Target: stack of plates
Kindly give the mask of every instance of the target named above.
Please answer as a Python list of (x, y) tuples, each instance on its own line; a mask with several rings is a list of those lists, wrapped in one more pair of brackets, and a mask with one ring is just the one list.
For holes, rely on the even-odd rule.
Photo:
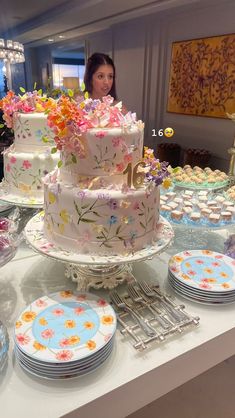
[(175, 291), (186, 298), (195, 300), (195, 301), (208, 304), (221, 304), (235, 302), (235, 260), (223, 254), (208, 250), (193, 250), (181, 252), (175, 255), (169, 260), (169, 276), (168, 276), (170, 284)]
[(105, 300), (90, 293), (78, 293), (70, 291), (62, 291), (38, 299), (26, 308), (17, 320), (15, 327), (15, 355), (23, 369), (30, 373), (44, 378), (57, 379), (79, 376), (92, 371), (102, 364), (112, 352), (116, 327), (116, 316), (114, 310)]

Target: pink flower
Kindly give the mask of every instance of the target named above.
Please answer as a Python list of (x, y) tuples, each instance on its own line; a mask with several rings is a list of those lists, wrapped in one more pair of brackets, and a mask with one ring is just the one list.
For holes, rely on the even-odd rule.
[(67, 338), (62, 339), (59, 343), (60, 347), (63, 347), (61, 348), (66, 347), (69, 345), (69, 339)]
[(27, 160), (24, 160), (22, 165), (26, 170), (30, 168), (31, 168), (32, 164)]
[(132, 154), (126, 154), (124, 157), (124, 161), (127, 163), (132, 162)]
[(76, 315), (80, 315), (84, 313), (85, 309), (82, 307), (78, 307), (74, 309), (74, 312)]
[(107, 306), (107, 302), (103, 299), (99, 299), (97, 302), (97, 305), (102, 307), (103, 306)]
[(9, 172), (11, 171), (11, 168), (9, 162), (6, 167), (6, 171)]
[(10, 159), (10, 163), (13, 164), (15, 164), (17, 160), (13, 155)]
[(136, 210), (140, 209), (139, 208), (139, 203), (137, 202), (136, 201), (133, 205), (133, 209)]
[(196, 272), (192, 270), (190, 270), (186, 273), (192, 276), (196, 275)]
[(40, 299), (36, 301), (35, 304), (37, 307), (43, 307), (47, 306), (47, 303), (41, 299)]
[(196, 260), (196, 263), (199, 264), (204, 264), (204, 261), (199, 259), (200, 260)]
[(97, 132), (95, 135), (96, 138), (101, 139), (105, 136), (105, 132), (103, 131), (99, 131), (101, 132)]
[(54, 333), (55, 332), (51, 329), (48, 329), (44, 330), (41, 334), (42, 338), (49, 339), (52, 337), (53, 337)]
[(27, 345), (30, 341), (30, 340), (29, 336), (27, 336), (23, 334), (20, 334), (16, 335), (16, 338), (19, 345)]
[(116, 171), (119, 172), (123, 172), (125, 168), (125, 165), (122, 163), (118, 163), (120, 164), (116, 164)]
[(112, 139), (112, 143), (114, 147), (118, 147), (122, 144), (123, 140), (121, 137), (116, 137)]
[(60, 308), (56, 308), (58, 309), (54, 309), (52, 312), (55, 316), (59, 316), (64, 315), (64, 310)]
[(73, 353), (69, 350), (63, 350), (59, 352), (56, 355), (56, 359), (60, 361), (68, 361), (73, 357)]

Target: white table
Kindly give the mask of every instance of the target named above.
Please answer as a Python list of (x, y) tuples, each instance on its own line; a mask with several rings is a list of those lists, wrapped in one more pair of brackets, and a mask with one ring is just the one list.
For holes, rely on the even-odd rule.
[[(137, 352), (125, 338), (118, 331), (113, 353), (104, 365), (91, 374), (78, 378), (60, 381), (45, 380), (31, 376), (22, 370), (15, 360), (13, 354), (12, 331), (15, 321), (24, 307), (40, 296), (62, 289), (75, 289), (75, 284), (64, 276), (64, 265), (35, 253), (24, 244), (19, 250), (15, 258), (0, 270), (0, 317), (7, 325), (11, 340), (8, 363), (0, 379), (0, 395), (1, 415), (5, 418), (32, 418), (32, 416), (47, 418), (69, 417), (90, 418), (123, 418), (226, 359), (235, 354), (235, 304), (219, 306), (206, 306), (187, 301), (177, 296), (175, 299), (186, 305), (188, 312), (201, 318), (199, 327), (190, 327), (183, 335), (176, 335), (161, 343), (154, 343), (151, 348), (142, 352)], [(172, 293), (167, 284), (167, 264), (170, 254), (177, 252), (176, 248), (170, 248), (168, 252), (150, 261), (135, 264), (134, 273), (137, 278), (149, 278), (153, 283), (157, 276), (163, 290)]]

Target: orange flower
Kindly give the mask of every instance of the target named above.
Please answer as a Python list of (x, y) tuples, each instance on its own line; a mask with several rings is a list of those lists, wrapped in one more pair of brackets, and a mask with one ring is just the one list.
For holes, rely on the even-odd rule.
[(204, 271), (209, 274), (213, 274), (214, 270), (209, 268), (205, 268)]
[(174, 256), (173, 259), (177, 262), (179, 263), (183, 261), (183, 258), (179, 256)]
[(73, 292), (69, 290), (65, 290), (67, 291), (62, 291), (60, 292), (60, 296), (64, 298), (70, 298), (73, 294)]
[(202, 253), (208, 255), (212, 254), (213, 252), (209, 250), (202, 250)]
[(92, 340), (88, 340), (90, 341), (87, 341), (86, 345), (89, 350), (92, 350), (96, 348), (96, 343)]
[(33, 347), (37, 350), (39, 351), (40, 350), (44, 350), (47, 348), (45, 346), (40, 343), (36, 341), (33, 343)]
[(44, 318), (40, 318), (39, 320), (39, 324), (44, 326), (45, 325), (49, 324), (48, 323), (46, 319)]
[(220, 275), (221, 277), (226, 278), (228, 277), (228, 274), (224, 272), (221, 272)]
[(226, 289), (230, 288), (230, 285), (228, 283), (224, 283), (223, 282), (222, 287)]
[(23, 321), (27, 322), (31, 322), (35, 319), (36, 315), (36, 313), (32, 311), (27, 311), (21, 315), (23, 316), (21, 317)]
[(112, 315), (105, 315), (101, 318), (101, 322), (105, 325), (109, 325), (113, 324), (114, 318)]
[(20, 328), (22, 326), (22, 322), (20, 321), (16, 321), (15, 326), (16, 328)]
[(80, 337), (76, 335), (73, 335), (75, 336), (70, 336), (72, 337), (68, 338), (68, 345), (75, 345), (80, 342)]
[(94, 327), (94, 323), (88, 321), (83, 324), (84, 326), (84, 328), (91, 329)]
[(75, 328), (76, 326), (76, 322), (73, 320), (66, 320), (65, 323), (65, 327), (68, 328)]

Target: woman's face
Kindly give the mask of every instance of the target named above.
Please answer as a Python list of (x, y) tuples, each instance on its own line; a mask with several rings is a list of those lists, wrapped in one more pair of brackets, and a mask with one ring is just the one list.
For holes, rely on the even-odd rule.
[(111, 65), (106, 64), (98, 67), (98, 68), (92, 77), (92, 93), (91, 95), (93, 99), (100, 99), (104, 96), (108, 95), (112, 87), (114, 74), (113, 69)]

